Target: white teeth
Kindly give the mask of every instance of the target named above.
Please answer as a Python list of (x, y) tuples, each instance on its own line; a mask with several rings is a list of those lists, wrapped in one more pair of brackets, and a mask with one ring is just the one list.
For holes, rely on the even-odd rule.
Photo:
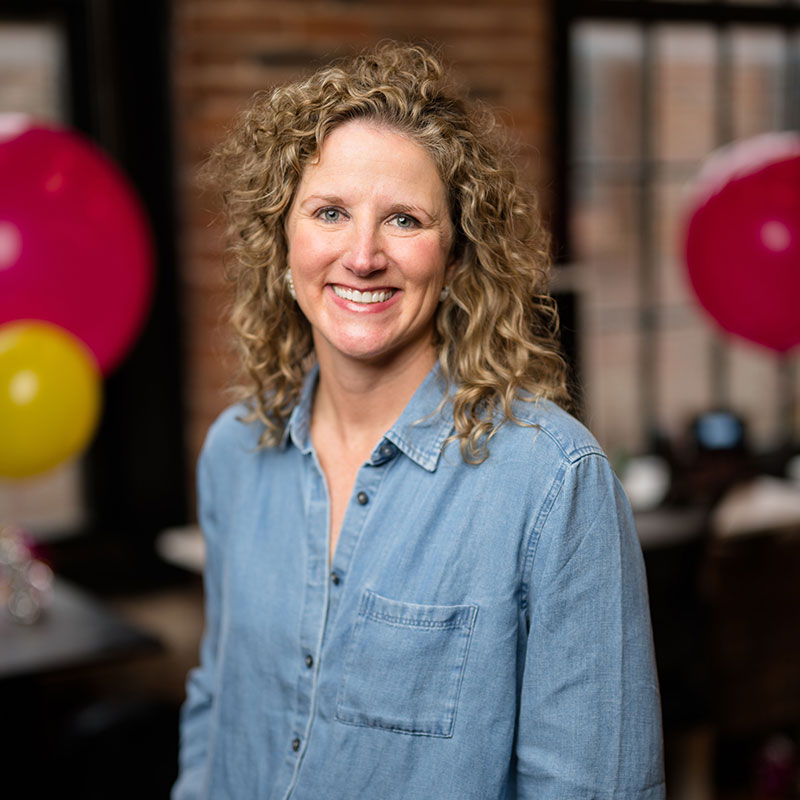
[(387, 300), (394, 294), (396, 290), (385, 290), (372, 292), (355, 290), (334, 285), (332, 288), (335, 294), (341, 298), (354, 302), (362, 304), (370, 304), (383, 302)]

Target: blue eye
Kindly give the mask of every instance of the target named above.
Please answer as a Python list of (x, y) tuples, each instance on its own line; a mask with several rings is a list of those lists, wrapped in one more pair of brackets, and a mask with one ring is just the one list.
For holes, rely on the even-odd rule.
[(403, 214), (399, 214), (394, 217), (394, 222), (398, 227), (407, 229), (412, 228), (418, 225), (418, 221), (413, 217), (409, 215)]
[(333, 208), (324, 208), (319, 212), (319, 216), (325, 221), (330, 222), (338, 222), (341, 217), (341, 213), (339, 209)]

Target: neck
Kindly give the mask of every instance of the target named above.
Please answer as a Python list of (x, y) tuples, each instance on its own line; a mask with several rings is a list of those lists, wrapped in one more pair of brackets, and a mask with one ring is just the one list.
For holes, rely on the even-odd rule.
[(317, 351), (320, 375), (312, 412), (312, 437), (314, 430), (324, 430), (328, 436), (335, 436), (342, 446), (363, 450), (371, 449), (397, 419), (436, 361), (436, 352), (430, 345), (414, 353), (407, 353), (389, 363), (368, 363), (339, 358), (330, 354), (323, 348)]

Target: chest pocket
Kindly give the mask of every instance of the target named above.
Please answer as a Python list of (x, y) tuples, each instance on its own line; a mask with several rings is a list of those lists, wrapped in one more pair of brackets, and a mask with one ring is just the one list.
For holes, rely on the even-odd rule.
[(387, 599), (367, 589), (362, 597), (346, 660), (344, 672), (337, 699), (336, 720), (347, 724), (381, 728), (408, 734), (448, 737), (453, 735), (457, 705), (471, 637), (478, 609), (476, 605), (445, 606), (413, 604)]

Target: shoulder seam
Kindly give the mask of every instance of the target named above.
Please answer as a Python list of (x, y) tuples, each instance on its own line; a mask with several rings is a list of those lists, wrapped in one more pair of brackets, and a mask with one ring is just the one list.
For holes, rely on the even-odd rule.
[(547, 436), (555, 445), (562, 454), (566, 461), (571, 464), (576, 462), (587, 455), (597, 455), (607, 459), (606, 454), (596, 442), (590, 441), (578, 447), (567, 448), (561, 438), (554, 434), (554, 432), (534, 419), (526, 419), (517, 415), (517, 424), (521, 423), (525, 426), (534, 428)]
[(567, 470), (567, 464), (562, 464), (550, 486), (546, 497), (539, 510), (529, 532), (525, 549), (525, 556), (523, 560), (520, 588), (520, 606), (523, 611), (527, 611), (529, 604), (530, 578), (532, 571), (532, 566), (541, 536), (541, 534), (558, 496), (562, 490)]
[[(529, 427), (533, 427), (546, 434), (569, 463), (573, 463), (588, 454), (594, 453), (605, 457), (604, 451), (591, 433), (582, 422), (551, 401), (538, 398), (530, 403), (515, 403), (514, 418), (505, 421)], [(570, 436), (570, 428), (574, 428), (574, 432)]]

